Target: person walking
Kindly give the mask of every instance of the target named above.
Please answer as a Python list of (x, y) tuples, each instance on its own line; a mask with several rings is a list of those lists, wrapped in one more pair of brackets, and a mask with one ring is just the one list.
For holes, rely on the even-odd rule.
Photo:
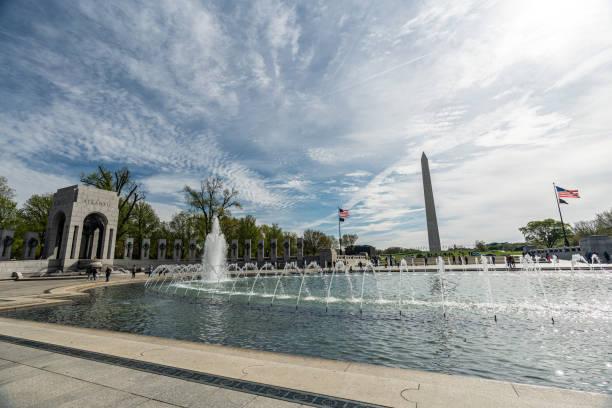
[(147, 274), (149, 278), (151, 278), (153, 270), (152, 265), (149, 265), (147, 270)]
[(97, 279), (97, 270), (96, 268), (92, 266), (92, 270), (93, 280), (96, 281)]
[(110, 280), (110, 277), (112, 270), (110, 266), (107, 266), (105, 273), (106, 281), (107, 282), (111, 281)]
[(136, 276), (136, 274), (137, 268), (136, 270), (136, 265), (133, 265), (133, 267), (131, 271), (131, 277), (133, 280)]
[(492, 265), (495, 265), (495, 258), (496, 260), (495, 256), (493, 256), (491, 257), (492, 263)]
[(455, 264), (456, 260), (455, 254), (453, 253), (451, 257), (451, 261), (453, 265)]
[(90, 266), (92, 265), (88, 266), (86, 272), (87, 274), (87, 278), (88, 280), (92, 280), (93, 279), (92, 272), (92, 266)]
[(610, 254), (606, 251), (605, 250), (603, 255), (606, 263), (609, 264), (610, 262), (610, 258), (611, 260)]

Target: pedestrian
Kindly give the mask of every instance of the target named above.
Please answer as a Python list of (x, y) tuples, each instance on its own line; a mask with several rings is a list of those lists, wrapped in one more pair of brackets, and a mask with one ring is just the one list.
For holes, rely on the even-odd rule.
[(147, 273), (149, 278), (151, 278), (153, 270), (152, 265), (149, 265), (148, 268)]
[(492, 264), (495, 265), (495, 256), (493, 256), (491, 257), (492, 261)]
[(93, 280), (96, 281), (97, 279), (97, 270), (96, 268), (92, 266), (92, 270)]
[(133, 265), (133, 267), (131, 271), (131, 276), (133, 280), (136, 276), (136, 274), (137, 268), (136, 270), (136, 265)]
[(464, 255), (464, 261), (467, 266), (469, 262), (467, 254), (465, 257)]
[(546, 252), (546, 257), (547, 261), (549, 261), (550, 263), (551, 258), (550, 254), (548, 253), (550, 252)]
[(453, 252), (451, 259), (452, 264), (454, 265), (456, 261), (456, 258), (454, 253)]
[(428, 264), (428, 260), (426, 255), (424, 258), (424, 266), (427, 266)]
[(106, 281), (107, 282), (111, 281), (110, 280), (110, 277), (112, 270), (110, 266), (107, 266), (105, 273)]
[(91, 268), (92, 269), (91, 265), (89, 266), (88, 266), (86, 271), (87, 275), (87, 279), (90, 280), (92, 280), (93, 276), (92, 278), (92, 272)]
[(610, 262), (610, 258), (611, 258), (609, 253), (606, 251), (605, 250), (603, 255), (606, 263), (609, 264)]

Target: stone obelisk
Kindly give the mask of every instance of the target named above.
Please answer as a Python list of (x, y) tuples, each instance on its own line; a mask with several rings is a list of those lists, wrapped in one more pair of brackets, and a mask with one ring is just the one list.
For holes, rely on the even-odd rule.
[(429, 249), (431, 251), (441, 251), (440, 239), (439, 234), (436, 214), (430, 173), (428, 159), (424, 152), (423, 153), (421, 159), (423, 183), (426, 215), (428, 233)]

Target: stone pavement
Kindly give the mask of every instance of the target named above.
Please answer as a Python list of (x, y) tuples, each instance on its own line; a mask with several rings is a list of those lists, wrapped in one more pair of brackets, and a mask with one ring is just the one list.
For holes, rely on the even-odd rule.
[(22, 346), (0, 342), (0, 406), (8, 408), (31, 407), (138, 407), (142, 408), (165, 407), (236, 407), (253, 408), (260, 407), (281, 408), (300, 407), (298, 404), (191, 382), (165, 376), (153, 374)]
[[(246, 393), (226, 389), (214, 390), (207, 384), (188, 383), (183, 380), (131, 369), (140, 363), (162, 365), (243, 382), (252, 382), (290, 390), (390, 407), (568, 407), (612, 407), (612, 397), (608, 395), (442, 374), (377, 366), (219, 346), (101, 330), (88, 329), (12, 319), (0, 318), (0, 335), (119, 357), (124, 361), (129, 360), (133, 365), (118, 366), (52, 353), (34, 348), (15, 346), (0, 338), (0, 383), (0, 396), (13, 406), (61, 406), (59, 402), (70, 404), (72, 400), (97, 395), (99, 406), (116, 406), (120, 402), (129, 405), (131, 397), (143, 404), (167, 403), (177, 406), (246, 406), (291, 406), (280, 400), (260, 398), (245, 389)], [(108, 390), (108, 398), (119, 398), (104, 403), (104, 390)], [(58, 376), (68, 376), (72, 378), (60, 380)], [(90, 392), (81, 392), (91, 386)]]

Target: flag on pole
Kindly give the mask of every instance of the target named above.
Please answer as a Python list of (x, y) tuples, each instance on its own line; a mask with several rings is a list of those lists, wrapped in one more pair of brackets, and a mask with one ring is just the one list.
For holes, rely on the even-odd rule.
[(562, 204), (569, 204), (569, 203), (562, 199), (559, 199), (559, 203)]
[(556, 188), (557, 194), (560, 199), (563, 198), (580, 198), (578, 190), (569, 190), (556, 186)]
[(339, 208), (339, 216), (341, 219), (344, 218), (349, 218), (349, 210), (346, 210)]

